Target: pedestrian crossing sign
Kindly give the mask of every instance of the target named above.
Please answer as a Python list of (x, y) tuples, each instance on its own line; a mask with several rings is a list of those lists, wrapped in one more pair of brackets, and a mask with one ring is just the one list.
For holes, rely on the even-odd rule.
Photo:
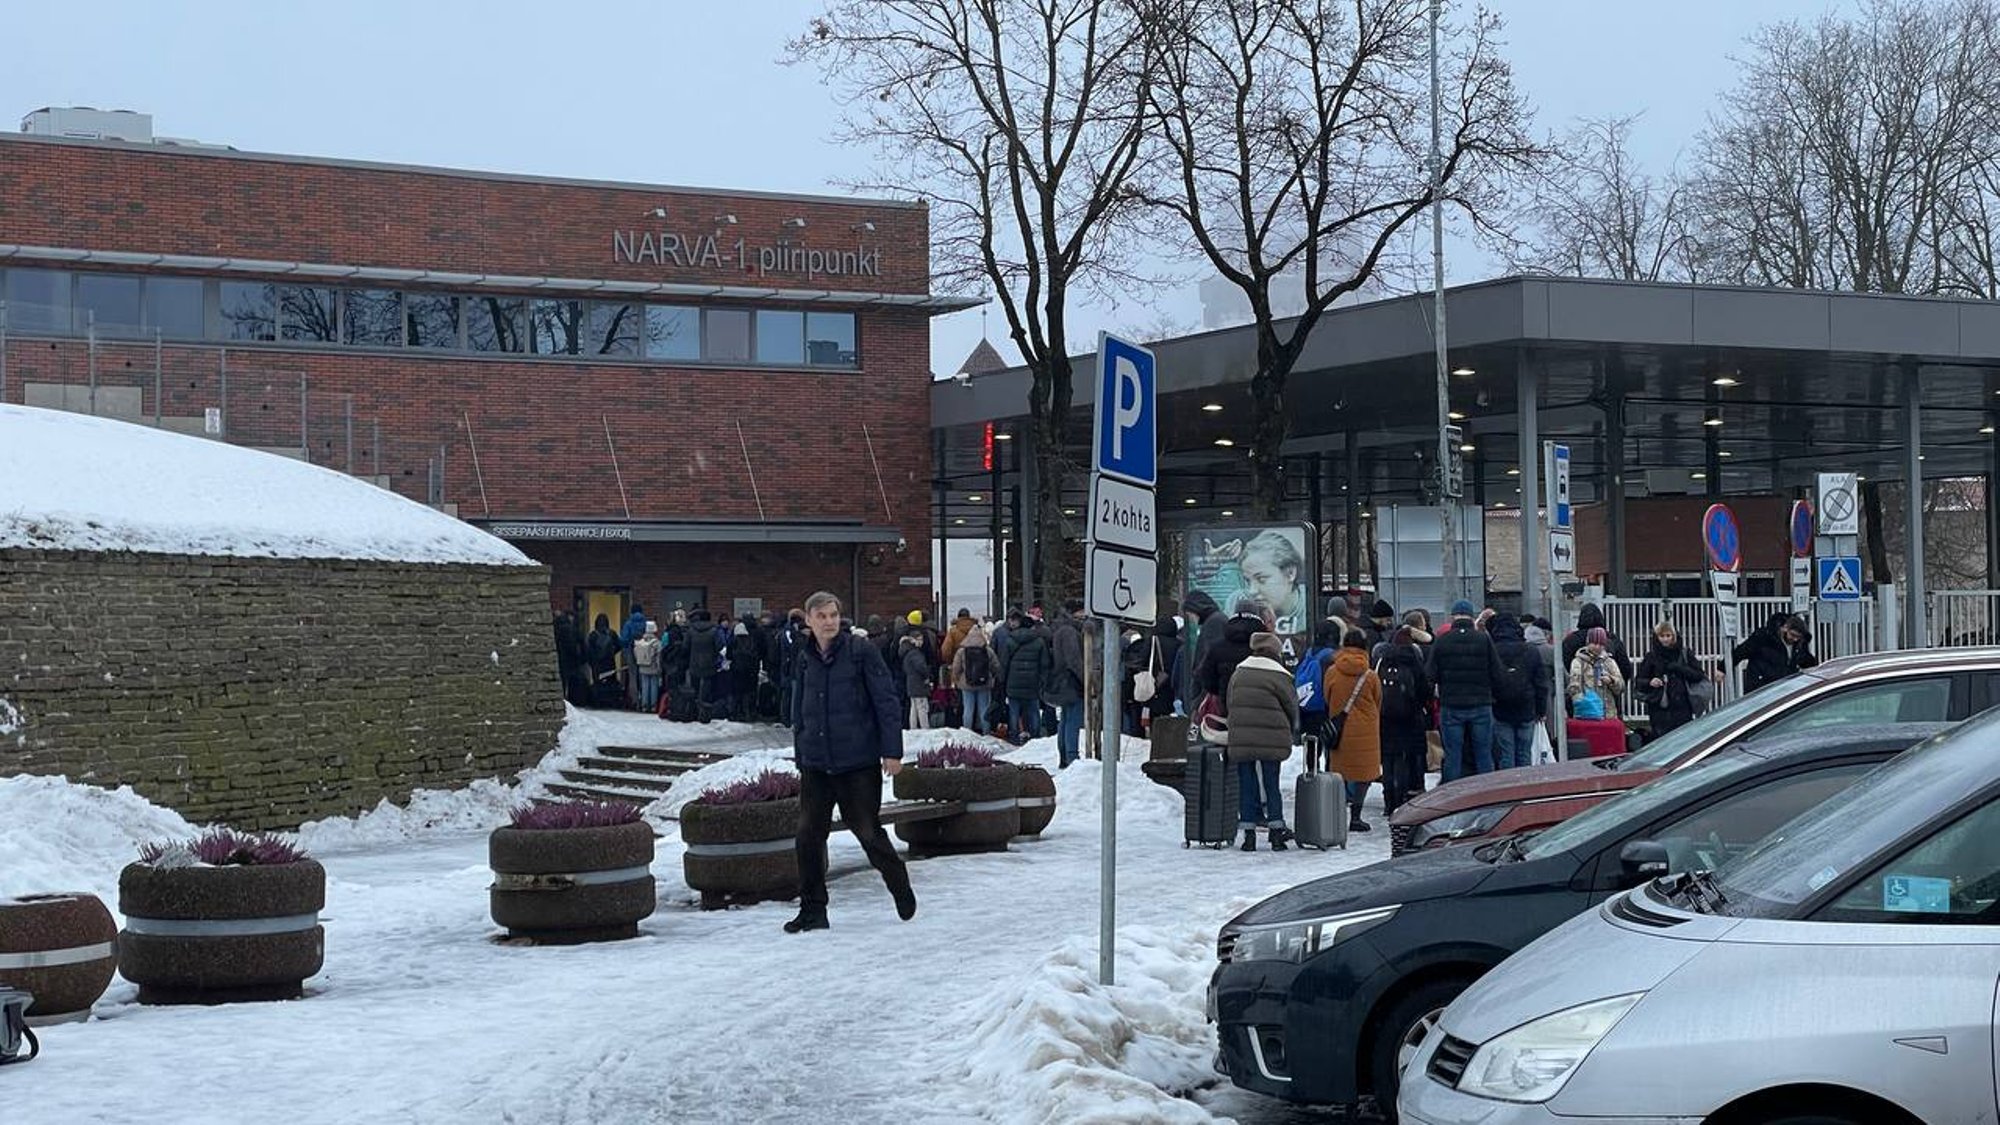
[(1853, 555), (1817, 558), (1817, 590), (1819, 598), (1826, 601), (1858, 601), (1861, 597), (1861, 560)]

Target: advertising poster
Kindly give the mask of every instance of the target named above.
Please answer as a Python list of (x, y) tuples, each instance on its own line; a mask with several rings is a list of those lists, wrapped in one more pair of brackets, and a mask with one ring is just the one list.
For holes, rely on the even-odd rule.
[(1313, 602), (1318, 583), (1316, 541), (1309, 524), (1294, 523), (1260, 526), (1193, 527), (1185, 530), (1185, 592), (1200, 590), (1211, 596), (1227, 617), (1240, 593), (1254, 594), (1276, 615), (1275, 632), (1285, 639), (1287, 660), (1294, 660), (1307, 649), (1315, 623), (1322, 615)]

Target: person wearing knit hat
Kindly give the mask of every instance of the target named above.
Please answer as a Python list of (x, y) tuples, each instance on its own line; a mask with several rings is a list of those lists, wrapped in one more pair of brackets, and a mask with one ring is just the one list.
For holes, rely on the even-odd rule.
[(1588, 695), (1594, 695), (1602, 705), (1602, 718), (1620, 719), (1620, 705), (1626, 682), (1621, 670), (1609, 650), (1609, 635), (1602, 626), (1590, 628), (1584, 645), (1577, 653), (1568, 671), (1567, 697), (1571, 702), (1573, 712), (1577, 711), (1577, 701)]
[(1430, 650), (1428, 671), (1441, 703), (1440, 726), (1444, 752), (1442, 776), (1447, 783), (1469, 773), (1482, 774), (1494, 769), (1493, 753), (1495, 688), (1506, 676), (1492, 637), (1474, 627), (1474, 606), (1462, 598), (1453, 604), (1450, 630), (1439, 634)]

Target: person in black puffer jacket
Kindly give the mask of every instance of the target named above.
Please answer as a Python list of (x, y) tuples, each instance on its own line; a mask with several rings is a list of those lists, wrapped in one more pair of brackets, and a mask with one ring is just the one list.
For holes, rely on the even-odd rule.
[(1226, 626), (1227, 618), (1212, 597), (1204, 591), (1194, 589), (1183, 598), (1182, 608), (1187, 619), (1185, 647), (1182, 653), (1184, 698), (1183, 703), (1188, 713), (1192, 714), (1200, 704), (1204, 689), (1199, 685), (1198, 672), (1209, 649), (1222, 640)]
[(1494, 714), (1494, 763), (1496, 769), (1533, 765), (1534, 730), (1547, 714), (1553, 690), (1553, 671), (1544, 661), (1539, 647), (1529, 643), (1517, 618), (1505, 614), (1492, 617), (1487, 626), (1504, 673), (1495, 685)]
[(1041, 700), (1053, 668), (1053, 659), (1048, 630), (1039, 622), (1024, 616), (1010, 630), (1009, 652), (1001, 663), (1000, 695), (1007, 701), (1011, 734), (1016, 745), (1038, 736)]
[(1689, 688), (1707, 679), (1708, 675), (1685, 648), (1672, 621), (1662, 620), (1656, 624), (1649, 652), (1639, 665), (1633, 687), (1647, 708), (1651, 738), (1656, 738), (1690, 722), (1695, 714)]
[(1205, 645), (1195, 675), (1195, 685), (1201, 695), (1218, 697), (1219, 712), (1226, 717), (1228, 684), (1238, 665), (1251, 654), (1250, 642), (1254, 635), (1267, 630), (1266, 619), (1271, 612), (1254, 595), (1246, 594), (1238, 597), (1232, 607), (1233, 615), (1223, 626), (1221, 638), (1213, 644)]
[(690, 614), (688, 628), (688, 678), (699, 721), (706, 722), (712, 718), (715, 693), (714, 682), (720, 667), (722, 651), (711, 614), (699, 607)]
[(1430, 634), (1407, 625), (1398, 628), (1377, 660), (1375, 672), (1383, 687), (1380, 723), (1385, 815), (1391, 815), (1398, 806), (1424, 791), (1431, 706), (1435, 697), (1421, 645), (1430, 642)]
[(1492, 771), (1494, 686), (1506, 675), (1491, 637), (1476, 627), (1472, 603), (1462, 600), (1453, 605), (1450, 630), (1437, 638), (1430, 651), (1428, 671), (1439, 695), (1444, 754), (1442, 777), (1448, 783), (1468, 773), (1480, 774)]

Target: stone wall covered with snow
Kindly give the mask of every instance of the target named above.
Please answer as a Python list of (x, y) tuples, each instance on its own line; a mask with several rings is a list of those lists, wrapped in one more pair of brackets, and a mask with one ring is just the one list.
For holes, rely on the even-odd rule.
[(99, 784), (124, 784), (196, 821), (223, 821), (245, 827), (291, 827), (307, 819), (352, 813), (418, 788), (440, 788), (516, 772), (553, 747), (563, 716), (548, 610), (547, 571), (538, 566), (260, 558), (0, 548), (0, 773), (60, 774)]

